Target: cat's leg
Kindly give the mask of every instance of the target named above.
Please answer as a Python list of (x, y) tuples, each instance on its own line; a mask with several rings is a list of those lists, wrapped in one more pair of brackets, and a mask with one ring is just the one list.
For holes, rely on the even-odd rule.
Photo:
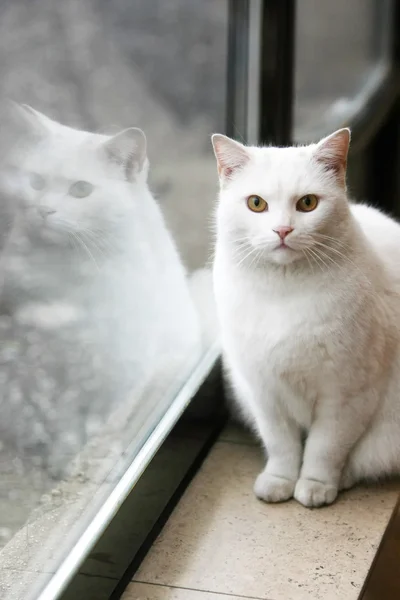
[(253, 390), (237, 372), (232, 378), (237, 398), (242, 407), (243, 412), (252, 422), (261, 438), (267, 453), (267, 462), (263, 471), (258, 475), (254, 487), (254, 491), (257, 497), (267, 502), (281, 502), (292, 498), (299, 474), (301, 465), (302, 449), (301, 430), (297, 423), (289, 417), (279, 399), (279, 390), (272, 387), (268, 390), (262, 389), (258, 395), (257, 389)]
[(301, 429), (295, 421), (282, 411), (277, 396), (273, 401), (274, 395), (269, 393), (269, 403), (257, 407), (255, 412), (257, 427), (267, 452), (267, 462), (265, 468), (258, 476), (255, 482), (254, 491), (257, 497), (267, 502), (280, 502), (292, 498), (301, 467), (302, 449)]
[(344, 466), (352, 449), (366, 430), (374, 413), (376, 405), (376, 394), (371, 390), (365, 396), (341, 401), (339, 395), (321, 399), (316, 408), (316, 414), (307, 439), (304, 452), (303, 461), (300, 477), (296, 485), (294, 496), (299, 502), (308, 507), (316, 507), (331, 503), (336, 499)]

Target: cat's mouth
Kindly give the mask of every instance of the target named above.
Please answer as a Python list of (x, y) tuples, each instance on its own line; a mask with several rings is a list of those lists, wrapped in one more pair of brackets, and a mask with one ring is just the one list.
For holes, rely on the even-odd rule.
[(275, 250), (288, 250), (293, 251), (294, 249), (288, 245), (287, 244), (284, 240), (280, 240), (282, 241), (275, 247)]

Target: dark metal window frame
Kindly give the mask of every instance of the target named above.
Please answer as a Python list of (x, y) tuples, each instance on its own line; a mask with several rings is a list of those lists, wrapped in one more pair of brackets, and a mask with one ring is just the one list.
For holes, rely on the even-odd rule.
[[(63, 594), (62, 600), (92, 599), (101, 600), (118, 600), (160, 529), (217, 437), (226, 420), (226, 413), (220, 363), (218, 362), (129, 495)], [(284, 145), (292, 143), (293, 77), (295, 65), (295, 0), (229, 0), (228, 62), (227, 67), (227, 110), (226, 133), (245, 142)], [(381, 86), (352, 123), (354, 162), (362, 164), (354, 183), (360, 190), (368, 188), (374, 193), (381, 180), (383, 166), (377, 160), (383, 149), (392, 153), (390, 184), (386, 186), (387, 201), (381, 204), (400, 214), (394, 198), (400, 196), (398, 163), (400, 154), (399, 55), (400, 5), (395, 2), (395, 16), (393, 23), (392, 69)], [(364, 600), (377, 597), (383, 600), (394, 596), (371, 596), (368, 586), (380, 584), (382, 557), (387, 556), (387, 544), (393, 544), (393, 516), (360, 598)], [(254, 82), (249, 71), (249, 63), (254, 47), (254, 38), (259, 62), (257, 89), (253, 89)], [(250, 111), (257, 112), (257, 136), (249, 125)], [(260, 19), (259, 30), (254, 31), (257, 15), (253, 11), (259, 11)]]

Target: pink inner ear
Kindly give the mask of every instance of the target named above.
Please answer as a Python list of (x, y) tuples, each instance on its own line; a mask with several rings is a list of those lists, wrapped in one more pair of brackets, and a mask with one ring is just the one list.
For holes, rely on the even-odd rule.
[(317, 162), (321, 163), (324, 166), (327, 171), (333, 171), (337, 173), (341, 172), (346, 166), (346, 162), (342, 162), (335, 157), (329, 158), (331, 157), (317, 157)]
[(217, 159), (218, 169), (219, 175), (227, 179), (231, 178), (237, 170), (241, 169), (249, 160), (249, 155), (244, 147), (239, 143), (224, 136), (221, 136), (222, 139), (215, 139), (213, 140), (215, 154)]
[(322, 141), (321, 145), (318, 147), (315, 157), (318, 162), (323, 164), (327, 170), (333, 171), (336, 173), (340, 173), (346, 169), (350, 137), (348, 130), (343, 130)]

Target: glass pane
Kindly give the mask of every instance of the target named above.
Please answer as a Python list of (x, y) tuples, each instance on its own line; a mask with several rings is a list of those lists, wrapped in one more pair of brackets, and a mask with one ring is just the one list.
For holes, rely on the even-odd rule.
[(212, 343), (215, 332), (210, 318), (211, 278), (206, 266), (209, 254), (209, 220), (218, 182), (209, 134), (224, 130), (227, 32), (227, 2), (172, 0), (143, 1), (121, 0), (7, 0), (0, 5), (0, 67), (2, 100), (11, 99), (19, 105), (3, 102), (0, 149), (0, 466), (0, 599), (35, 598), (84, 531)]
[(298, 0), (297, 5), (295, 50), (296, 54), (294, 119), (294, 139), (300, 142), (313, 139), (349, 122), (352, 118), (364, 105), (369, 96), (379, 85), (386, 74), (389, 63), (390, 41), (389, 37), (392, 2), (388, 0), (340, 0), (333, 2), (326, 0)]

